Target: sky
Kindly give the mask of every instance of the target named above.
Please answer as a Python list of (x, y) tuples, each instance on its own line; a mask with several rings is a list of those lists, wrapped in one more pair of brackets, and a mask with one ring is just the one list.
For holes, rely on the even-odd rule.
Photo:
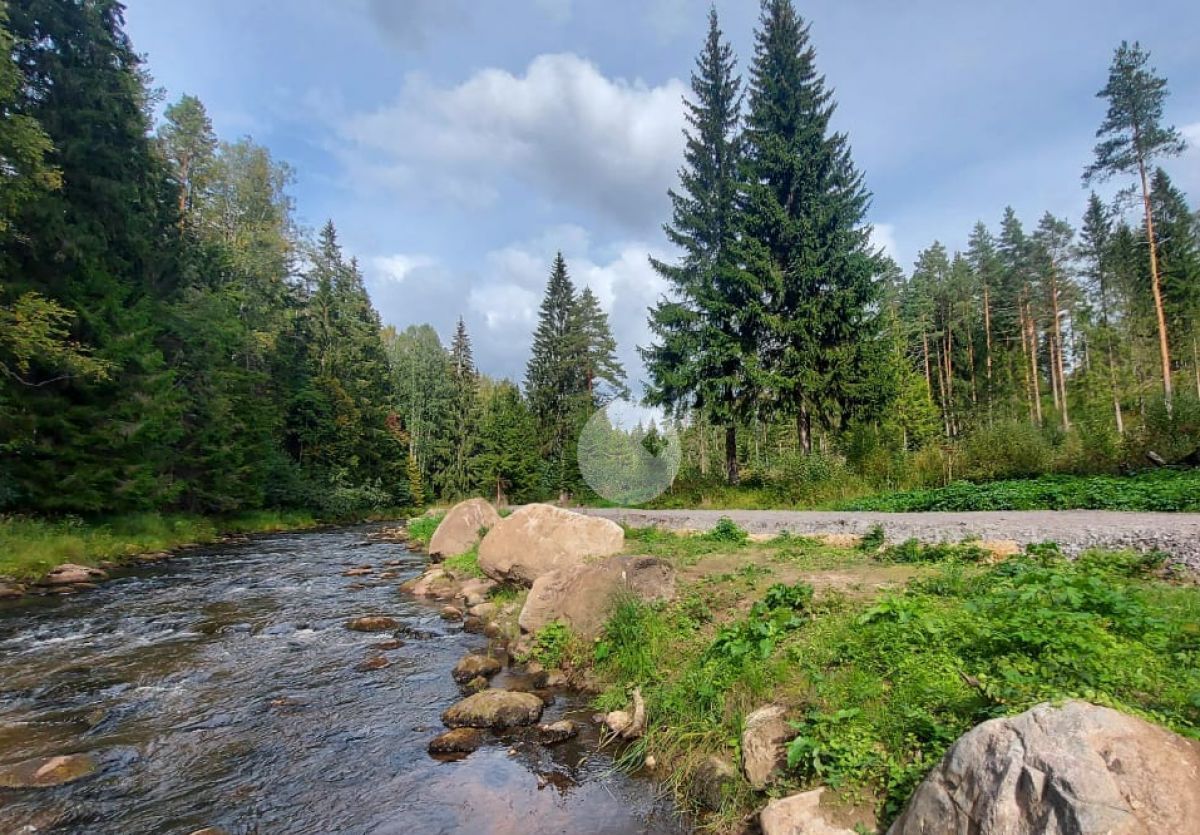
[[(186, 93), (202, 98), (222, 139), (250, 136), (296, 170), (293, 193), (300, 223), (312, 229), (333, 218), (346, 251), (359, 259), (381, 318), (398, 328), (430, 322), (447, 342), (460, 315), (465, 319), (482, 371), (521, 380), (539, 304), (555, 251), (562, 250), (575, 283), (592, 287), (608, 314), (635, 392), (644, 376), (636, 346), (649, 343), (645, 312), (666, 289), (647, 259), (672, 255), (662, 230), (683, 152), (682, 97), (706, 28), (708, 3), (693, 0), (127, 0), (127, 30), (169, 102)], [(1113, 50), (1122, 39), (1140, 41), (1170, 85), (1166, 117), (1192, 140), (1188, 153), (1163, 165), (1195, 206), (1200, 202), (1200, 4), (1186, 0), (1050, 0), (979, 3), (956, 0), (810, 0), (796, 6), (810, 24), (819, 66), (837, 97), (836, 129), (846, 132), (873, 199), (869, 216), (877, 243), (909, 270), (918, 252), (935, 240), (960, 249), (976, 219), (995, 227), (1007, 204), (1031, 227), (1046, 210), (1078, 223), (1087, 195), (1079, 182), (1106, 106), (1094, 94), (1104, 85)], [(753, 0), (718, 0), (715, 6), (744, 71), (751, 57), (759, 4)]]

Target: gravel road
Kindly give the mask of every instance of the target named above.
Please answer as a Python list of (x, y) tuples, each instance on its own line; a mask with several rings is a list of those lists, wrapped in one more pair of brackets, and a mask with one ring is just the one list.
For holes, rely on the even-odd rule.
[(862, 534), (881, 524), (889, 541), (898, 542), (912, 537), (925, 542), (956, 542), (968, 537), (990, 540), (1013, 540), (1021, 545), (1054, 540), (1068, 553), (1076, 553), (1091, 547), (1164, 551), (1195, 570), (1200, 570), (1200, 513), (1144, 513), (1101, 511), (1034, 511), (893, 513), (850, 512), (587, 509), (583, 512), (633, 526), (657, 526), (673, 529), (709, 529), (724, 515), (751, 533), (839, 534)]

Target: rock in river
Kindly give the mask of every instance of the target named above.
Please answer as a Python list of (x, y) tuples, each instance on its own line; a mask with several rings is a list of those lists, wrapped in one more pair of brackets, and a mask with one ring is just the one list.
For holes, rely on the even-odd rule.
[(481, 747), (484, 741), (484, 733), (477, 728), (467, 727), (453, 729), (442, 734), (431, 741), (428, 746), (428, 753), (438, 755), (463, 754), (471, 753)]
[(567, 719), (547, 724), (539, 725), (537, 729), (540, 741), (547, 746), (559, 743), (577, 736), (579, 732), (578, 726), (572, 721)]
[(538, 696), (528, 693), (519, 693), (496, 689), (489, 689), (468, 697), (449, 708), (442, 714), (442, 721), (447, 727), (456, 728), (465, 727), (503, 729), (533, 724), (540, 718), (543, 708), (543, 702)]
[(384, 616), (365, 616), (353, 619), (347, 623), (347, 628), (355, 631), (364, 632), (376, 632), (396, 629), (399, 625), (398, 621), (392, 618)]
[(502, 670), (502, 663), (494, 657), (471, 653), (461, 658), (452, 671), (452, 677), (458, 683), (462, 684), (468, 682), (477, 677), (489, 678)]
[(41, 584), (54, 586), (61, 585), (71, 585), (79, 583), (88, 583), (107, 579), (107, 573), (101, 569), (69, 563), (60, 565), (53, 569), (41, 580)]
[(967, 832), (1037, 835), (1044, 833), (1074, 833), (1114, 835), (1141, 835), (1194, 832), (1200, 819), (1200, 743), (1112, 709), (1073, 700), (1060, 705), (1042, 704), (1016, 716), (986, 721), (960, 737), (913, 794), (905, 811), (888, 830), (890, 835), (950, 835)]
[(31, 760), (0, 768), (0, 787), (9, 788), (41, 788), (61, 785), (89, 775), (96, 771), (97, 765), (93, 758), (86, 754), (72, 754)]

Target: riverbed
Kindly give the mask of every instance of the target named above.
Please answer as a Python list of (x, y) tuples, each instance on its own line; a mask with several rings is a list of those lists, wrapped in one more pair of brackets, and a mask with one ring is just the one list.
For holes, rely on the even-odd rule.
[[(169, 561), (120, 574), (94, 591), (58, 598), (31, 597), (0, 605), (0, 767), (39, 757), (87, 752), (99, 764), (95, 774), (55, 788), (0, 789), (0, 832), (157, 833), (186, 834), (213, 826), (231, 835), (255, 833), (680, 833), (688, 831), (652, 781), (618, 772), (598, 744), (585, 702), (561, 693), (542, 719), (579, 718), (587, 728), (577, 740), (548, 748), (522, 733), (490, 738), (486, 746), (460, 761), (435, 760), (425, 748), (441, 730), (440, 713), (461, 696), (448, 673), (463, 653), (486, 648), (487, 640), (439, 619), (439, 605), (399, 593), (398, 582), (417, 574), (426, 561), (400, 544), (370, 541), (366, 527), (259, 537), (245, 542), (183, 552)], [(392, 634), (363, 634), (345, 628), (348, 618), (383, 614), (400, 621), (399, 648), (379, 648)], [(392, 580), (343, 576), (350, 566), (391, 563)], [(382, 655), (389, 664), (381, 669), (360, 670), (363, 661)]]

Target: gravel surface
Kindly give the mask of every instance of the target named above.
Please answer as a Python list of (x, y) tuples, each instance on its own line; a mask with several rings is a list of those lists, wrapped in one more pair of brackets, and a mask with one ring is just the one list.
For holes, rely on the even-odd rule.
[(877, 524), (882, 526), (889, 541), (897, 542), (912, 538), (927, 542), (957, 542), (969, 537), (987, 540), (1012, 540), (1021, 545), (1050, 541), (1056, 542), (1070, 555), (1092, 547), (1164, 551), (1195, 570), (1200, 570), (1200, 513), (1148, 513), (1101, 511), (1052, 511), (936, 512), (916, 513), (717, 510), (637, 510), (633, 509), (587, 509), (582, 511), (633, 526), (658, 526), (670, 529), (708, 530), (724, 515), (751, 533), (838, 534), (864, 534)]

